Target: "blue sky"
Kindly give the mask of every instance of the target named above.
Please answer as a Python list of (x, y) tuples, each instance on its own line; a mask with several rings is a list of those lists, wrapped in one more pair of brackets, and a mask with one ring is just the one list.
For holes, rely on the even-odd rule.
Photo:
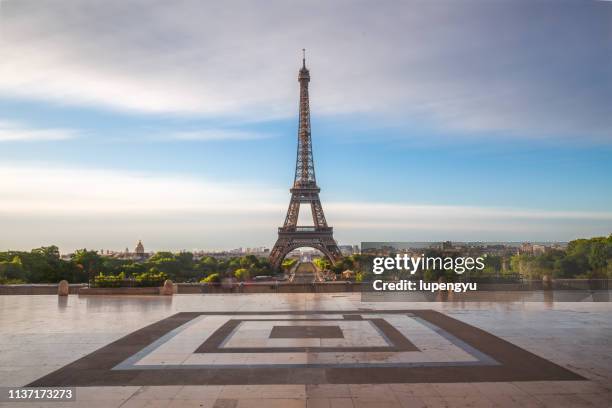
[(141, 238), (149, 249), (185, 249), (272, 245), (288, 202), (295, 161), (300, 48), (307, 47), (311, 77), (311, 108), (316, 172), (327, 217), (341, 244), (373, 240), (561, 240), (612, 233), (612, 30), (612, 4), (599, 2), (420, 2), (384, 2), (375, 9), (367, 2), (314, 3), (309, 8), (270, 2), (270, 7), (254, 9), (247, 3), (160, 2), (50, 3), (11, 0), (0, 3), (0, 151), (0, 175), (6, 188), (0, 193), (0, 248), (27, 248), (54, 243), (66, 250), (82, 247), (120, 249)]

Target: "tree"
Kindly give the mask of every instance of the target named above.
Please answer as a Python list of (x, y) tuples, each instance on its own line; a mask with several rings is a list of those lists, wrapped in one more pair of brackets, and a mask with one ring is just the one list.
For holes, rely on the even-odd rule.
[(22, 258), (24, 268), (27, 272), (28, 281), (35, 283), (56, 283), (63, 279), (75, 281), (82, 277), (77, 274), (74, 263), (70, 262), (61, 261), (59, 250), (57, 246), (52, 245), (47, 247), (42, 247), (34, 249), (27, 255)]
[(180, 253), (175, 256), (175, 257), (180, 264), (182, 269), (185, 270), (193, 270), (193, 264), (194, 266), (193, 257), (193, 253), (189, 252), (180, 252)]
[(81, 265), (83, 271), (89, 276), (94, 275), (102, 271), (102, 266), (103, 260), (101, 256), (96, 251), (84, 249), (79, 249), (73, 254), (71, 258), (73, 262), (77, 265)]
[(155, 262), (162, 259), (173, 259), (175, 258), (173, 253), (172, 252), (164, 251), (159, 251), (149, 258), (148, 262)]
[(16, 255), (11, 261), (0, 261), (0, 283), (5, 282), (26, 282), (26, 274), (20, 257)]
[(208, 256), (201, 259), (198, 266), (201, 271), (206, 272), (210, 272), (218, 270), (219, 264), (216, 258), (215, 258)]
[(249, 279), (250, 275), (248, 270), (244, 268), (239, 268), (234, 272), (234, 276), (240, 281), (244, 281), (248, 279)]
[(176, 259), (172, 253), (168, 252), (159, 252), (152, 256), (147, 263), (148, 269), (155, 267), (159, 271), (165, 273), (171, 280), (176, 281), (180, 281), (181, 275), (181, 266), (180, 262)]
[(218, 273), (214, 273), (199, 281), (203, 283), (208, 283), (219, 282), (220, 280), (219, 274)]
[(290, 271), (297, 262), (297, 260), (296, 259), (288, 258), (286, 259), (284, 259), (281, 266), (283, 270), (287, 271), (286, 272)]
[(313, 260), (313, 264), (318, 268), (321, 270), (327, 270), (331, 267), (331, 263), (326, 259), (322, 258), (316, 258)]
[(575, 277), (579, 275), (588, 269), (588, 263), (585, 258), (573, 255), (569, 255), (557, 260), (555, 264), (555, 277), (560, 278), (571, 278)]

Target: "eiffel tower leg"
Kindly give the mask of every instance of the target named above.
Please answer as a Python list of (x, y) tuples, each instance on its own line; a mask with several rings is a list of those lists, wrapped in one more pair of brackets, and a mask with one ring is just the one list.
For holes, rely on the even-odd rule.
[(290, 251), (289, 247), (290, 243), (287, 239), (279, 238), (276, 242), (270, 253), (270, 257), (269, 258), (271, 266), (274, 271), (278, 271), (281, 267), (281, 263), (286, 254)]
[(311, 207), (314, 223), (317, 228), (323, 227), (327, 227), (327, 223), (324, 214), (322, 206), (317, 193), (316, 199), (311, 201)]
[(293, 227), (297, 226), (298, 219), (299, 215), (300, 203), (299, 198), (293, 192), (291, 199), (286, 217), (284, 224), (284, 227)]
[(342, 255), (336, 242), (334, 239), (330, 237), (329, 239), (324, 239), (322, 243), (322, 244), (326, 249), (330, 258), (331, 262), (334, 263), (341, 259)]

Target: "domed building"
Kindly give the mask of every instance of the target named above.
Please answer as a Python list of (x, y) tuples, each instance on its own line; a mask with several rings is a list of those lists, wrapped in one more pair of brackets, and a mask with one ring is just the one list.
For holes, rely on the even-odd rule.
[(136, 256), (140, 257), (144, 257), (145, 256), (145, 252), (144, 247), (140, 239), (135, 249), (135, 252)]

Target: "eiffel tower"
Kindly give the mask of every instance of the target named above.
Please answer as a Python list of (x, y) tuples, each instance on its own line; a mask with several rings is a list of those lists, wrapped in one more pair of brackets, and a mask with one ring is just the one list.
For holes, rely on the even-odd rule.
[[(308, 85), (311, 77), (305, 63), (305, 50), (303, 50), (303, 64), (298, 76), (300, 87), (299, 120), (297, 157), (293, 187), (290, 189), (291, 198), (284, 225), (278, 229), (278, 238), (270, 254), (270, 261), (273, 268), (277, 271), (283, 259), (290, 251), (302, 247), (310, 247), (320, 250), (332, 263), (340, 258), (341, 254), (336, 242), (333, 237), (333, 228), (328, 226), (324, 214), (319, 195), (320, 189), (316, 183), (312, 149), (310, 117)], [(297, 226), (300, 207), (302, 203), (311, 205), (314, 226)]]

